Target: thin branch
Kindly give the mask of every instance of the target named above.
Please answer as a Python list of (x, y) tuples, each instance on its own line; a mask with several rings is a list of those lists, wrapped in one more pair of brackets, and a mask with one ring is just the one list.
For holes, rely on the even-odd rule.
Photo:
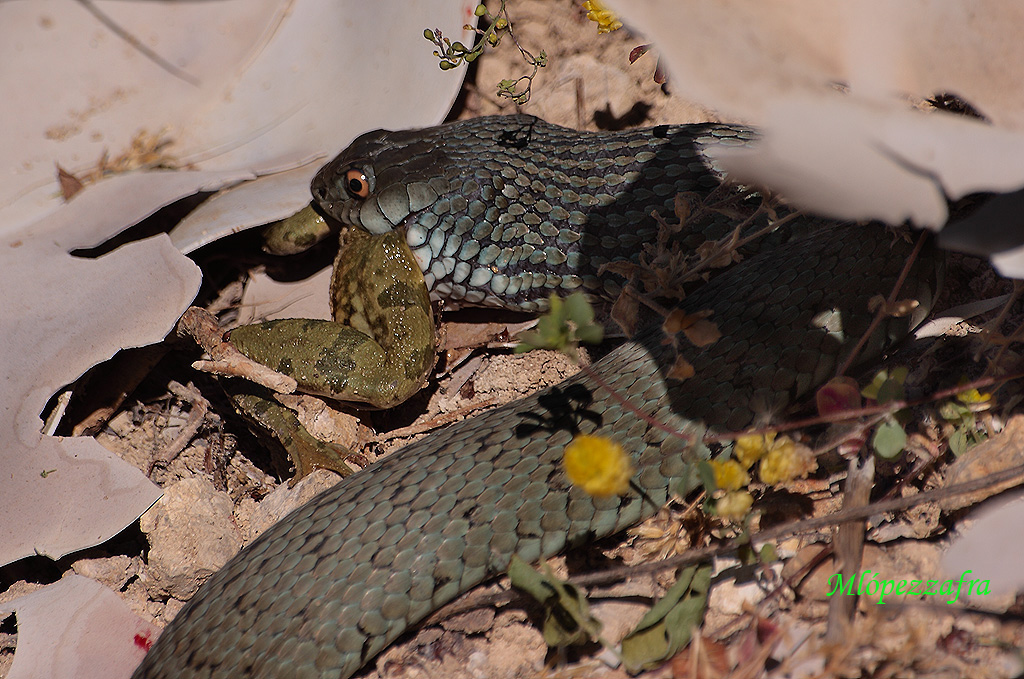
[(888, 312), (888, 308), (894, 303), (913, 265), (917, 259), (927, 234), (922, 232), (919, 236), (913, 250), (903, 268), (891, 291), (886, 304), (880, 307), (868, 328), (861, 337), (857, 344), (838, 369), (836, 373), (837, 377), (844, 375), (859, 355), (869, 339)]
[(721, 545), (694, 550), (661, 561), (628, 567), (622, 567), (576, 577), (568, 579), (572, 584), (587, 586), (610, 583), (631, 576), (653, 573), (687, 566), (732, 553), (742, 547), (756, 543), (764, 543), (781, 537), (855, 521), (861, 521), (876, 515), (908, 508), (956, 496), (971, 494), (981, 489), (999, 486), (1012, 480), (1012, 487), (1024, 484), (1024, 465), (1019, 465), (980, 478), (946, 487), (922, 492), (916, 495), (878, 502), (862, 507), (839, 511), (829, 515), (782, 524), (742, 539), (732, 539)]
[(985, 377), (937, 391), (930, 395), (916, 400), (895, 400), (882, 404), (824, 414), (793, 421), (773, 424), (741, 432), (730, 432), (709, 435), (704, 438), (705, 443), (729, 441), (744, 435), (753, 434), (777, 433), (804, 428), (815, 425), (847, 422), (859, 417), (873, 417), (880, 419), (886, 415), (906, 408), (915, 407), (953, 397), (961, 393), (974, 389), (986, 387), (1024, 378), (1024, 371), (1014, 374), (997, 377)]
[[(986, 339), (986, 343), (992, 337), (998, 336), (998, 331), (1008, 314), (1011, 308), (1016, 302), (1024, 291), (1024, 282), (1016, 279), (1013, 283), (1013, 291), (997, 317), (985, 325), (990, 333)], [(998, 352), (989, 364), (986, 372), (990, 373), (1000, 362), (1011, 343), (1019, 341), (1024, 329), (1024, 324), (1015, 330), (1001, 342)], [(983, 343), (975, 354), (974, 360), (978, 361), (985, 344)]]
[(647, 414), (622, 395), (589, 366), (580, 364), (581, 371), (607, 392), (615, 401), (654, 428), (691, 444), (695, 441), (693, 436), (685, 434), (661, 422), (657, 419)]

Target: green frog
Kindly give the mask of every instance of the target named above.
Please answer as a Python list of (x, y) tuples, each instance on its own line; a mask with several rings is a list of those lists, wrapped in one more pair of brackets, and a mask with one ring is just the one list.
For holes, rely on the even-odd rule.
[[(341, 245), (334, 264), (330, 293), (333, 320), (284, 319), (243, 326), (230, 331), (227, 339), (246, 356), (296, 380), (300, 392), (352, 404), (381, 409), (398, 405), (422, 388), (435, 362), (437, 336), (434, 315), (425, 283), (401, 229), (376, 236), (355, 227), (342, 230)], [(301, 425), (295, 413), (275, 400), (267, 389), (235, 379), (227, 387), (236, 406), (254, 425), (269, 431), (282, 443), (296, 469), (292, 484), (317, 468), (331, 469), (344, 476), (352, 472), (347, 460), (365, 463), (362, 457), (341, 445), (318, 440)], [(276, 245), (284, 236), (309, 247), (326, 234), (322, 219), (309, 206), (293, 217), (271, 227), (266, 236), (269, 246), (279, 253), (283, 248)]]

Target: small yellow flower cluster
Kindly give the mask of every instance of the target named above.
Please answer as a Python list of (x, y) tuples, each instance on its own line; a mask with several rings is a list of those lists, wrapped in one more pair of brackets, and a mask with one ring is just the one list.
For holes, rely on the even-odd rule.
[(805, 476), (817, 468), (816, 461), (812, 451), (807, 446), (799, 445), (788, 437), (783, 437), (774, 443), (760, 463), (759, 476), (764, 483), (771, 484), (777, 484)]
[(751, 481), (747, 470), (759, 463), (759, 477), (766, 484), (776, 484), (804, 476), (816, 469), (816, 461), (811, 450), (807, 447), (797, 443), (787, 436), (777, 437), (775, 433), (748, 435), (738, 437), (735, 442), (733, 454), (736, 459), (716, 460), (710, 462), (717, 488), (726, 493), (716, 501), (716, 512), (724, 518), (737, 522), (742, 521), (749, 512), (753, 499), (749, 492), (742, 490)]
[(734, 455), (748, 469), (760, 460), (759, 477), (765, 484), (777, 484), (805, 476), (814, 471), (817, 467), (813, 452), (806, 446), (797, 443), (787, 436), (777, 438), (775, 433), (760, 435), (747, 435), (739, 437), (735, 442)]
[(713, 460), (708, 463), (713, 471), (715, 484), (719, 491), (724, 491), (724, 495), (718, 498), (715, 505), (715, 509), (718, 515), (733, 522), (740, 523), (748, 514), (754, 500), (748, 491), (739, 489), (746, 487), (750, 481), (750, 477), (743, 465), (735, 459)]
[(735, 491), (747, 485), (750, 480), (749, 476), (743, 467), (735, 460), (725, 460), (723, 461), (713, 460), (709, 462), (712, 468), (716, 485), (720, 489), (728, 491)]
[(717, 501), (715, 508), (718, 515), (735, 523), (740, 523), (746, 518), (750, 511), (753, 501), (751, 494), (746, 491), (735, 491), (727, 493)]
[(615, 13), (605, 8), (599, 0), (586, 0), (583, 4), (583, 8), (588, 11), (587, 18), (597, 23), (599, 33), (607, 33), (621, 28), (623, 24), (618, 19)]
[(750, 468), (767, 453), (768, 449), (772, 446), (777, 435), (773, 432), (761, 435), (755, 434), (744, 435), (737, 438), (734, 445), (734, 456), (742, 463), (745, 468)]
[(603, 436), (579, 434), (564, 449), (563, 464), (570, 481), (592, 496), (600, 498), (623, 494), (628, 490), (629, 482), (635, 471), (630, 457), (617, 442)]

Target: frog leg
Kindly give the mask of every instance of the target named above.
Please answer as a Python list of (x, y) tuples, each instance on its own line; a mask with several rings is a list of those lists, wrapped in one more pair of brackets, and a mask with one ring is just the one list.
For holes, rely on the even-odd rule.
[(364, 466), (370, 462), (366, 457), (338, 443), (324, 441), (314, 436), (303, 426), (293, 410), (278, 402), (271, 391), (262, 386), (239, 379), (223, 380), (224, 386), (236, 409), (253, 427), (259, 433), (269, 433), (271, 437), (289, 456), (296, 471), (289, 482), (289, 487), (316, 469), (329, 469), (344, 477), (354, 472), (348, 461)]
[[(429, 298), (420, 270), (400, 230), (376, 236), (354, 229), (346, 234), (337, 258), (331, 289), (335, 320), (287, 319), (239, 327), (231, 332), (228, 339), (246, 356), (294, 378), (303, 392), (384, 409), (400, 404), (421, 388), (433, 366), (436, 355), (436, 329)], [(296, 467), (297, 477), (310, 467), (325, 466), (343, 472), (323, 459), (314, 459), (300, 446), (288, 450)], [(278, 413), (273, 414), (273, 429), (290, 418)], [(257, 421), (266, 418), (267, 404), (259, 403)], [(292, 438), (306, 443), (304, 436), (292, 434)]]
[(270, 225), (263, 230), (263, 249), (269, 253), (279, 255), (289, 255), (304, 252), (331, 234), (331, 229), (322, 216), (317, 213), (310, 204), (291, 216)]

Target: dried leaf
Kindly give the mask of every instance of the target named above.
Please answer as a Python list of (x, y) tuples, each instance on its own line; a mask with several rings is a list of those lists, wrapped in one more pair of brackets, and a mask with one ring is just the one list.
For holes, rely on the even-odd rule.
[(887, 317), (904, 317), (909, 315), (920, 306), (920, 302), (915, 299), (907, 299), (899, 300), (889, 303), (882, 295), (876, 295), (869, 300), (868, 304), (868, 308), (870, 312), (874, 313), (881, 309)]
[(0, 547), (0, 564), (34, 554), (57, 557), (97, 544), (132, 523), (160, 494), (144, 475), (90, 438), (51, 437), (40, 434), (38, 413), (45, 411), (47, 398), (94, 365), (111, 357), (119, 348), (144, 345), (162, 340), (201, 285), (199, 268), (173, 248), (166, 238), (153, 238), (127, 244), (106, 255), (93, 259), (68, 255), (68, 243), (97, 243), (151, 213), (153, 208), (194, 192), (195, 183), (210, 178), (204, 173), (175, 173), (175, 178), (161, 177), (157, 186), (152, 175), (123, 175), (87, 188), (70, 204), (23, 231), (12, 231), (10, 239), (22, 241), (21, 247), (0, 249), (0, 287), (20, 304), (0, 305), (0, 324), (6, 329), (0, 359), (8, 378), (0, 395), (0, 459), (6, 474), (0, 481), (0, 514), (19, 518), (6, 524)]
[(677, 355), (676, 359), (671, 369), (668, 374), (669, 378), (682, 381), (691, 378), (695, 373), (695, 369), (685, 358)]
[(673, 309), (664, 320), (662, 328), (666, 335), (674, 336), (692, 323), (692, 316), (688, 316), (685, 312), (679, 309)]
[(639, 301), (632, 295), (627, 293), (625, 287), (615, 301), (610, 313), (613, 320), (623, 331), (628, 337), (634, 337), (639, 321)]
[(656, 83), (660, 85), (664, 85), (668, 80), (667, 74), (662, 66), (661, 60), (659, 57), (658, 61), (653, 79)]
[(687, 197), (686, 193), (677, 193), (674, 199), (674, 213), (678, 220), (680, 225), (686, 224), (692, 213), (692, 203)]
[(858, 384), (855, 379), (845, 376), (841, 376), (832, 379), (817, 390), (815, 397), (818, 415), (828, 415), (849, 410), (854, 410), (861, 407), (861, 396)]
[[(926, 5), (885, 3), (888, 25), (896, 28), (882, 37), (870, 21), (875, 5), (843, 3), (815, 3), (812, 17), (804, 3), (745, 3), (742, 13), (731, 3), (707, 3), (681, 11), (679, 2), (619, 3), (620, 18), (659, 45), (681, 91), (730, 118), (746, 120), (767, 130), (763, 139), (750, 154), (722, 155), (721, 164), (734, 177), (750, 184), (767, 184), (809, 210), (843, 219), (879, 219), (892, 223), (940, 226), (947, 218), (946, 200), (981, 191), (1013, 191), (1020, 187), (1024, 172), (1013, 149), (1023, 149), (1021, 91), (1005, 84), (1019, 81), (1024, 68), (1024, 44), (1013, 38), (1021, 32), (1018, 3), (988, 2), (976, 21), (964, 23), (961, 14)], [(906, 106), (906, 97), (932, 97), (937, 92), (954, 92), (994, 122), (984, 126), (968, 116), (936, 114)], [(833, 83), (849, 82), (849, 73), (858, 74), (854, 88), (838, 97)], [(740, 47), (725, 37), (746, 30), (757, 36)], [(960, 155), (928, 152), (938, 147), (963, 149)], [(878, 65), (879, 47), (895, 57)], [(899, 87), (892, 87), (894, 74), (900, 74)], [(884, 199), (878, 199), (879, 187), (886, 187)]]
[(650, 44), (643, 44), (645, 45), (640, 45), (632, 49), (629, 54), (628, 59), (631, 64), (636, 62), (636, 61), (650, 50), (651, 46)]
[(707, 267), (716, 268), (723, 268), (740, 261), (742, 257), (737, 251), (740, 235), (739, 230), (733, 230), (730, 235), (718, 241), (706, 241), (696, 249), (700, 261), (705, 262)]
[(10, 612), (16, 612), (18, 625), (17, 650), (14, 665), (9, 667), (10, 679), (34, 677), (76, 677), (82, 679), (109, 679), (117, 677), (128, 677), (141, 660), (158, 635), (157, 626), (141, 619), (107, 587), (80, 575), (69, 575), (55, 583), (0, 605), (0, 619), (6, 618)]
[[(26, 48), (8, 51), (0, 79), (10, 107), (0, 154), (8, 171), (0, 182), (0, 218), (9, 246), (0, 250), (0, 285), (15, 304), (0, 304), (6, 341), (0, 351), (6, 382), (0, 392), (0, 446), (4, 475), (0, 482), (0, 514), (19, 520), (5, 522), (0, 563), (38, 553), (56, 557), (96, 544), (128, 526), (160, 493), (142, 474), (90, 438), (42, 436), (39, 417), (51, 395), (120, 348), (159, 342), (200, 287), (199, 271), (163, 236), (130, 242), (97, 258), (69, 256), (69, 249), (94, 246), (173, 201), (311, 161), (370, 126), (406, 127), (432, 124), (442, 118), (462, 81), (422, 60), (417, 46), (389, 51), (380, 68), (403, 77), (402, 90), (419, 90), (417, 107), (389, 107), (389, 121), (374, 120), (369, 108), (352, 107), (350, 97), (321, 98), (315, 112), (280, 96), (279, 82), (290, 83), (289, 69), (334, 48), (337, 55), (353, 48), (353, 42), (318, 39), (337, 30), (338, 21), (325, 19), (325, 8), (301, 4), (282, 15), (282, 2), (249, 2), (244, 10), (221, 3), (184, 4), (148, 3), (132, 15), (129, 27), (182, 65), (202, 86), (190, 87), (137, 53), (126, 58), (126, 43), (116, 39), (96, 41), (96, 26), (81, 18), (82, 2), (39, 8), (33, 3), (0, 3), (0, 34)], [(85, 643), (64, 635), (55, 625), (40, 626), (45, 637), (63, 643), (63, 655), (19, 648), (14, 666), (36, 660), (64, 669), (35, 671), (32, 676), (88, 676), (67, 658), (85, 659), (92, 676), (128, 676), (142, 653), (121, 664), (103, 643), (113, 638), (132, 640), (86, 608), (73, 615), (91, 628)], [(378, 26), (387, 31), (422, 26), (424, 16), (452, 28), (464, 23), (463, 7), (437, 2), (382, 22), (372, 20), (375, 4), (335, 12), (359, 26)], [(104, 170), (165, 164), (166, 139), (157, 132), (137, 133), (154, 119), (190, 133), (173, 149), (196, 166), (181, 172), (133, 172), (89, 183)], [(217, 235), (272, 219), (262, 198), (246, 202)], [(68, 204), (69, 190), (52, 191), (58, 155), (87, 187)], [(347, 67), (342, 58), (325, 61), (330, 81), (380, 77)], [(308, 177), (292, 184), (295, 203), (309, 203)], [(381, 40), (373, 31), (355, 30), (350, 37), (365, 40), (370, 49)], [(230, 112), (258, 110), (267, 118), (246, 120)], [(282, 37), (291, 59), (286, 69), (279, 58)], [(287, 39), (296, 33), (314, 37), (300, 46)], [(139, 635), (135, 643), (149, 643), (155, 634)], [(91, 172), (81, 166), (102, 157)], [(216, 27), (231, 24), (230, 36)]]
[(57, 166), (57, 176), (62, 198), (66, 201), (70, 200), (74, 195), (81, 191), (84, 186), (83, 182), (74, 175), (66, 170), (58, 164)]
[(625, 278), (629, 279), (638, 274), (642, 270), (639, 266), (631, 262), (623, 260), (617, 260), (602, 265), (599, 269), (600, 275), (608, 272), (617, 274)]
[[(684, 649), (673, 657), (670, 663), (673, 679), (708, 679), (712, 677), (728, 677), (732, 666), (727, 645), (709, 639), (695, 638), (694, 643)], [(690, 670), (696, 668), (696, 674)], [(699, 647), (695, 650), (699, 639)], [(697, 657), (692, 657), (695, 652)]]
[(703, 347), (715, 342), (722, 337), (716, 323), (703, 319), (698, 319), (691, 326), (683, 330), (684, 334), (694, 346)]
[(668, 314), (663, 323), (663, 331), (670, 336), (674, 336), (680, 332), (684, 333), (689, 341), (694, 345), (698, 347), (706, 346), (720, 339), (721, 334), (716, 324), (705, 319), (711, 315), (711, 311), (701, 311), (694, 314), (687, 314), (681, 310), (675, 309)]

